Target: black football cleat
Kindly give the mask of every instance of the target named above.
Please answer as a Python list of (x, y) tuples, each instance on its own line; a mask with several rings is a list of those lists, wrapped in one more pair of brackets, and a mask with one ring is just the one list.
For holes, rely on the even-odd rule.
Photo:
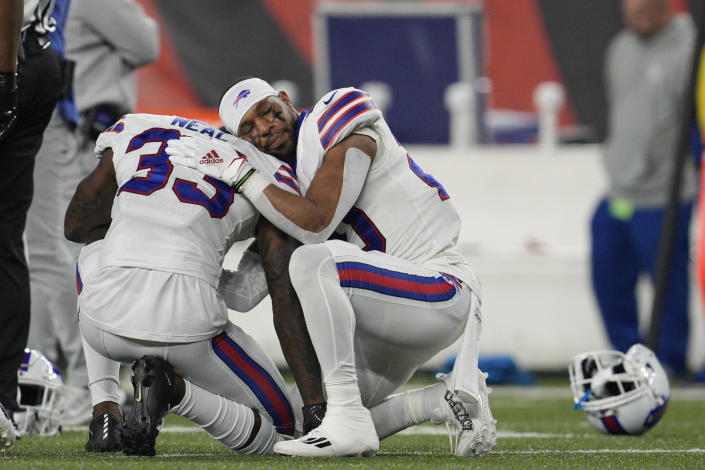
[(132, 365), (133, 373), (131, 378), (134, 391), (134, 403), (123, 432), (122, 439), (123, 452), (127, 455), (150, 456), (155, 456), (155, 442), (159, 431), (158, 429), (169, 409), (176, 405), (176, 400), (174, 386), (174, 374), (172, 366), (166, 361), (155, 356), (144, 356)]
[(120, 418), (108, 413), (104, 413), (92, 420), (89, 426), (89, 438), (85, 446), (86, 452), (112, 452), (122, 450), (122, 445), (121, 436), (124, 423)]

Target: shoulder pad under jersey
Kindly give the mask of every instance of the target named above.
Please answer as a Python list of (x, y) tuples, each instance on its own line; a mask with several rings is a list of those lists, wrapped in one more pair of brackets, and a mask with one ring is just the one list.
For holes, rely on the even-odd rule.
[(315, 119), (321, 145), (325, 152), (356, 130), (367, 126), (381, 118), (382, 114), (368, 94), (361, 90), (353, 88), (340, 88), (327, 93), (313, 108), (311, 117)]
[(100, 134), (96, 142), (94, 153), (99, 157), (106, 149), (114, 147), (117, 141), (124, 133), (131, 135), (144, 131), (152, 127), (164, 127), (171, 128), (171, 123), (175, 118), (174, 116), (147, 114), (125, 114), (112, 125)]

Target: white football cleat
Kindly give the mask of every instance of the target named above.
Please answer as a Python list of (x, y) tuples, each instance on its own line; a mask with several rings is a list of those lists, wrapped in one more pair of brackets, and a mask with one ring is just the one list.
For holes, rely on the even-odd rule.
[[(474, 403), (462, 402), (454, 391), (447, 389), (442, 398), (441, 408), (443, 412), (443, 421), (448, 427), (451, 450), (456, 456), (483, 456), (490, 452), (496, 442), (496, 421), (493, 417), (490, 409), (488, 396), (491, 391), (486, 385), (487, 373), (480, 373), (478, 387), (480, 393), (479, 401)], [(442, 382), (448, 384), (450, 376), (445, 374), (438, 374), (437, 378)], [(454, 425), (455, 433), (450, 430), (450, 425)]]
[(0, 451), (3, 451), (13, 445), (16, 439), (16, 431), (14, 425), (6, 413), (4, 407), (0, 404)]
[(278, 442), (272, 447), (275, 453), (292, 456), (316, 456), (327, 457), (360, 456), (367, 457), (374, 456), (379, 448), (379, 442), (369, 410), (363, 406), (347, 407), (333, 406), (329, 405), (321, 425), (298, 439)]

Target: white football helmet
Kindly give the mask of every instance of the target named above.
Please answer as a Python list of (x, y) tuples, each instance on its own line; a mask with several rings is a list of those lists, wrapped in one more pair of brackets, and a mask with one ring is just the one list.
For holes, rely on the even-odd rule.
[(26, 348), (24, 358), (18, 371), (18, 395), (17, 400), (21, 411), (14, 412), (14, 416), (20, 436), (27, 435), (53, 436), (61, 433), (62, 400), (64, 388), (63, 378), (61, 372), (56, 365), (40, 352), (36, 350)]
[(664, 414), (670, 398), (670, 389), (667, 375), (653, 352), (642, 344), (635, 344), (624, 354), (618, 351), (599, 351), (582, 354), (575, 357), (569, 368), (570, 380), (575, 404), (574, 408), (584, 410), (589, 421), (596, 429), (607, 434), (627, 434), (636, 435), (643, 434), (654, 426)]

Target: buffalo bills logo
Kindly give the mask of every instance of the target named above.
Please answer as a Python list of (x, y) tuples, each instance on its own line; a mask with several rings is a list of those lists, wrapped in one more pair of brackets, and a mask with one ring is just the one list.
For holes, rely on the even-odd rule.
[(233, 103), (233, 105), (237, 108), (238, 105), (240, 100), (245, 98), (250, 95), (250, 91), (249, 89), (245, 89), (240, 92)]
[(657, 406), (650, 411), (644, 422), (644, 426), (647, 428), (653, 427), (661, 418), (664, 414), (668, 405), (669, 401), (669, 397), (663, 396), (661, 398), (663, 403), (661, 405)]

